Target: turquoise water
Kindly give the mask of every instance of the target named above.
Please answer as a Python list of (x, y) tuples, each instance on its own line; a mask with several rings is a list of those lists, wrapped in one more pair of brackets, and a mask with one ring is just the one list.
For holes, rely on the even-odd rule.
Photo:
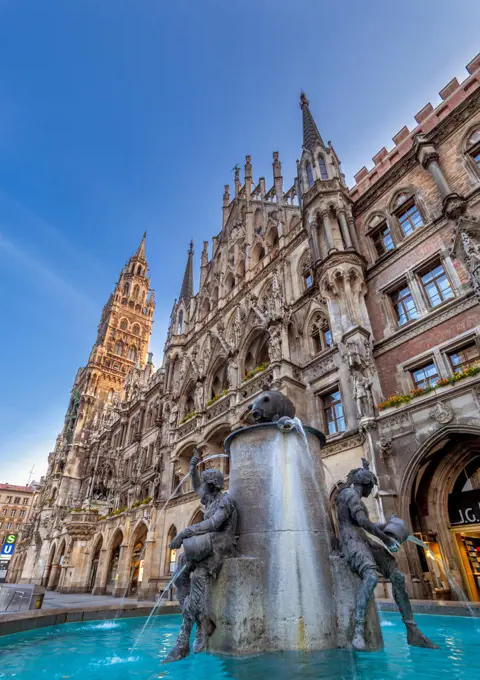
[(64, 680), (111, 680), (164, 678), (168, 680), (218, 680), (223, 679), (254, 680), (262, 678), (269, 680), (313, 680), (319, 678), (334, 680), (416, 680), (422, 678), (458, 680), (480, 680), (480, 620), (461, 617), (433, 616), (418, 616), (418, 623), (422, 630), (441, 647), (440, 651), (411, 648), (407, 645), (403, 626), (398, 614), (382, 614), (385, 650), (374, 653), (353, 653), (342, 650), (310, 654), (294, 653), (270, 654), (243, 659), (226, 659), (203, 654), (172, 664), (162, 665), (162, 660), (175, 641), (180, 622), (179, 616), (160, 616), (150, 622), (136, 649), (130, 652), (145, 622), (146, 618), (68, 624), (0, 637), (0, 678)]

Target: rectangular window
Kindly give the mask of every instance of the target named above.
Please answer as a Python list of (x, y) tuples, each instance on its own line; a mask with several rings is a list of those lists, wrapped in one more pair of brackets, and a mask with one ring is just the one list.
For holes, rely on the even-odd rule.
[(11, 515), (13, 518), (16, 514), (16, 509), (12, 509), (11, 511)]
[(389, 251), (394, 249), (395, 246), (388, 227), (385, 223), (384, 225), (375, 231), (372, 237), (378, 255), (380, 256)]
[(449, 353), (447, 355), (452, 368), (455, 373), (461, 372), (468, 367), (478, 364), (480, 360), (480, 355), (476, 343), (471, 343), (459, 349)]
[(409, 236), (411, 234), (417, 229), (423, 225), (423, 221), (415, 202), (410, 202), (396, 213), (400, 224), (400, 225), (405, 236)]
[(12, 503), (12, 496), (7, 496), (6, 502), (8, 503)]
[(437, 368), (434, 362), (429, 362), (429, 363), (420, 368), (411, 371), (412, 378), (415, 388), (420, 389), (428, 387), (433, 387), (437, 382), (439, 378)]
[(11, 529), (13, 525), (12, 524), (11, 522), (8, 522), (6, 526), (7, 529)]
[(23, 518), (24, 516), (25, 518), (25, 510), (20, 510), (19, 515), (19, 516)]
[(345, 431), (345, 425), (342, 402), (341, 401), (341, 395), (339, 390), (336, 390), (322, 397), (324, 418), (325, 426), (328, 434), (332, 434)]
[(478, 148), (478, 149), (472, 152), (472, 157), (477, 166), (480, 168), (480, 148)]
[(20, 497), (15, 497), (14, 502), (16, 504), (20, 504), (20, 499), (21, 501)]
[(9, 509), (5, 508), (3, 509), (2, 510), (2, 516), (6, 516), (8, 512), (8, 510)]
[(410, 321), (418, 318), (418, 314), (416, 306), (409, 287), (406, 285), (390, 295), (399, 326), (401, 326)]
[(309, 272), (308, 272), (303, 275), (304, 280), (305, 288), (309, 288), (313, 285), (313, 281), (312, 274)]
[(429, 303), (432, 308), (454, 297), (454, 294), (447, 276), (442, 265), (438, 264), (427, 272), (420, 276), (421, 283)]
[(330, 329), (326, 329), (328, 330), (323, 331), (324, 340), (326, 347), (330, 348), (333, 344), (332, 334)]
[(0, 528), (2, 528), (3, 524), (4, 523), (0, 521)]
[(28, 505), (29, 500), (28, 498), (24, 498), (23, 501), (23, 505)]

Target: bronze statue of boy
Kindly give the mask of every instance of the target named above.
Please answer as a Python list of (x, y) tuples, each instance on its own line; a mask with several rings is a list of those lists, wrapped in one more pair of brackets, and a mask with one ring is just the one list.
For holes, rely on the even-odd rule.
[[(346, 481), (336, 500), (339, 534), (342, 551), (352, 571), (362, 577), (362, 584), (358, 594), (355, 612), (355, 626), (352, 644), (355, 649), (363, 651), (367, 649), (365, 638), (365, 620), (368, 606), (372, 598), (380, 574), (391, 581), (395, 600), (407, 630), (407, 640), (410, 645), (422, 647), (439, 648), (419, 630), (414, 620), (411, 604), (405, 586), (405, 577), (399, 569), (392, 553), (399, 551), (400, 543), (384, 531), (387, 524), (373, 523), (369, 518), (367, 509), (362, 499), (368, 497), (378, 483), (376, 476), (369, 470), (369, 465), (366, 459), (362, 459), (363, 467), (349, 471)], [(369, 539), (365, 531), (381, 540), (386, 547)]]
[(199, 496), (204, 507), (204, 520), (181, 531), (170, 544), (171, 549), (179, 549), (183, 544), (184, 552), (180, 557), (173, 579), (177, 589), (177, 596), (182, 608), (183, 620), (176, 644), (166, 658), (165, 662), (177, 661), (188, 655), (190, 651), (189, 641), (194, 622), (197, 626), (193, 650), (197, 654), (205, 649), (207, 637), (214, 631), (214, 625), (207, 615), (207, 588), (212, 578), (217, 577), (225, 557), (232, 556), (235, 550), (235, 536), (237, 521), (237, 512), (235, 504), (227, 492), (223, 492), (224, 476), (221, 471), (214, 469), (205, 469), (201, 479), (196, 465), (202, 460), (196, 450), (190, 462), (190, 472), (194, 489)]

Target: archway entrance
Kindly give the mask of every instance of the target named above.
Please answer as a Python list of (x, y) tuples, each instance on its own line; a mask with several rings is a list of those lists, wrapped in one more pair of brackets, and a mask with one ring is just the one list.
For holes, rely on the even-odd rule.
[(120, 555), (121, 545), (123, 541), (123, 534), (119, 531), (115, 537), (112, 544), (112, 548), (107, 575), (106, 594), (113, 594), (115, 589), (116, 583), (118, 579), (118, 570)]
[(129, 572), (131, 578), (128, 590), (128, 596), (136, 596), (140, 585), (143, 579), (144, 561), (145, 554), (144, 548), (147, 535), (147, 527), (143, 524), (137, 531), (132, 554)]
[(100, 552), (102, 547), (103, 540), (101, 537), (94, 551), (90, 570), (88, 583), (87, 588), (87, 592), (92, 592), (95, 586), (95, 584), (97, 573), (100, 556)]
[(46, 570), (42, 579), (42, 585), (47, 587), (50, 579), (54, 558), (56, 550), (56, 546), (57, 545), (53, 544), (50, 550), (48, 561), (48, 564)]
[(480, 601), (480, 441), (478, 435), (450, 431), (424, 455), (413, 479), (410, 508), (411, 520), (415, 535), (428, 545), (428, 551), (418, 547), (418, 559), (423, 579), (429, 586), (431, 596), (437, 599), (459, 600), (465, 598), (474, 601)]

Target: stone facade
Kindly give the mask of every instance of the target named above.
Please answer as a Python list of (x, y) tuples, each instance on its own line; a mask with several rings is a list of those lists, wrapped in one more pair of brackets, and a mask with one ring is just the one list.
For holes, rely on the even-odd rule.
[[(254, 181), (250, 156), (246, 157), (243, 179), (236, 168), (233, 194), (224, 186), (222, 229), (201, 252), (199, 293), (193, 291), (193, 243), (190, 248), (180, 296), (174, 304), (161, 368), (155, 371), (147, 353), (154, 307), (147, 274), (145, 240), (126, 266), (102, 315), (98, 337), (86, 367), (79, 370), (63, 430), (50, 457), (48, 472), (36, 497), (34, 516), (22, 547), (26, 554), (22, 578), (67, 592), (134, 593), (146, 598), (166, 584), (176, 559), (167, 546), (177, 531), (198, 519), (201, 509), (187, 481), (178, 489), (195, 446), (204, 457), (221, 452), (224, 438), (246, 422), (250, 403), (266, 386), (280, 389), (295, 402), (300, 419), (328, 434), (323, 456), (330, 493), (334, 495), (338, 481), (365, 456), (381, 481), (373, 510), (379, 518), (394, 511), (411, 521), (412, 530), (440, 547), (441, 565), (457, 584), (466, 580), (449, 522), (446, 502), (459, 474), (474, 457), (480, 425), (480, 380), (459, 370), (476, 360), (479, 345), (480, 235), (480, 57), (467, 66), (468, 76), (461, 84), (454, 80), (441, 92), (440, 106), (427, 105), (416, 116), (418, 125), (413, 131), (403, 128), (394, 138), (395, 148), (377, 153), (372, 171), (362, 168), (352, 189), (348, 189), (333, 144), (325, 144), (312, 117), (306, 96), (302, 93), (303, 145), (294, 186), (285, 190), (278, 152), (273, 154), (273, 180), (269, 189), (264, 178)], [(401, 566), (408, 574), (412, 595), (433, 597), (436, 577), (412, 546), (402, 551)], [(386, 400), (394, 394), (409, 394), (415, 388), (420, 390), (392, 407)], [(228, 459), (220, 458), (207, 464), (219, 466), (228, 474)], [(440, 479), (443, 496), (439, 498), (432, 480)], [(444, 385), (424, 390), (440, 376)]]

